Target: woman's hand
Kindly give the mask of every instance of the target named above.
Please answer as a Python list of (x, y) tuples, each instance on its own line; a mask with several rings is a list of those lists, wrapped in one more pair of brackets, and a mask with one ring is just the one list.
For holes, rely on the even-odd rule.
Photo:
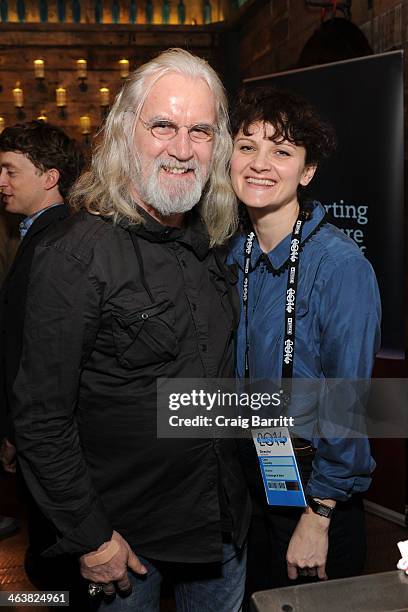
[(295, 579), (299, 576), (316, 576), (323, 581), (327, 579), (325, 568), (326, 564), (328, 549), (328, 534), (330, 519), (326, 518), (314, 513), (310, 508), (306, 508), (297, 525), (290, 541), (286, 557), (288, 576), (291, 579)]

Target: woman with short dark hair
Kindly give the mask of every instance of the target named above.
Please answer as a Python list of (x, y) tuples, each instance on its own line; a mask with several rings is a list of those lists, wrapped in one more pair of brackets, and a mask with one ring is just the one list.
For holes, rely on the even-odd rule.
[[(317, 415), (325, 404), (342, 421), (342, 403), (330, 388), (329, 379), (370, 379), (376, 351), (379, 347), (380, 303), (376, 279), (372, 268), (355, 243), (327, 221), (324, 207), (319, 202), (306, 200), (304, 193), (322, 160), (334, 150), (335, 140), (332, 128), (320, 119), (313, 107), (297, 95), (265, 88), (241, 93), (232, 119), (234, 148), (231, 164), (232, 184), (243, 209), (243, 231), (232, 242), (230, 262), (237, 264), (243, 305), (238, 333), (237, 374), (251, 381), (273, 379), (281, 381), (283, 392), (283, 409), (290, 415), (304, 416), (290, 392), (294, 379), (316, 379), (322, 382), (316, 408)], [(254, 503), (254, 513), (248, 552), (248, 592), (288, 585), (291, 578), (321, 579), (350, 576), (361, 571), (364, 563), (365, 541), (362, 501), (357, 494), (369, 488), (374, 463), (367, 438), (336, 437), (313, 434), (307, 439), (292, 438), (297, 464), (302, 478), (307, 506), (268, 505), (254, 444), (242, 440), (241, 453)], [(287, 484), (283, 478), (281, 483), (265, 484), (266, 488), (285, 489)]]

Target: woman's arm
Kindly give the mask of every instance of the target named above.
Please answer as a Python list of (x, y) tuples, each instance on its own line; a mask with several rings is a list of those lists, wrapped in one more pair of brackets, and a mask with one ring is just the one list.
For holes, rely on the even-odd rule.
[[(379, 348), (380, 332), (380, 301), (377, 283), (374, 272), (368, 261), (355, 255), (339, 267), (335, 267), (325, 286), (320, 302), (321, 341), (320, 352), (322, 371), (326, 379), (337, 379), (336, 384), (327, 384), (322, 395), (318, 414), (320, 435), (314, 441), (316, 449), (312, 473), (306, 488), (307, 494), (334, 508), (338, 501), (346, 501), (354, 492), (366, 490), (371, 482), (371, 473), (375, 465), (371, 457), (369, 443), (367, 438), (339, 437), (339, 427), (344, 431), (355, 422), (355, 416), (361, 414), (364, 390), (358, 380), (370, 378), (376, 352)], [(322, 579), (327, 578), (325, 570), (328, 547), (328, 534), (330, 519), (314, 513), (311, 508), (307, 508), (296, 527), (287, 551), (288, 577), (297, 578), (299, 568), (306, 568), (308, 575), (317, 575)], [(344, 379), (345, 383), (337, 383), (339, 379)]]

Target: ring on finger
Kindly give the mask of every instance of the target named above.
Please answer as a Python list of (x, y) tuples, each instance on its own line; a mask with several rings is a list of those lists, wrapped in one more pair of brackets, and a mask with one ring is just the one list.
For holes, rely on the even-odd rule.
[(100, 594), (103, 590), (103, 586), (102, 584), (90, 582), (88, 586), (88, 595), (92, 597), (94, 597)]

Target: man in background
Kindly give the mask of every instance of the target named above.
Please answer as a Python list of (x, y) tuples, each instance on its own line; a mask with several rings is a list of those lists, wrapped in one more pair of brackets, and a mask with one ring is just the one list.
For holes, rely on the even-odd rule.
[[(18, 228), (19, 222), (18, 216), (7, 213), (0, 206), (0, 288), (6, 276), (12, 262), (20, 241)], [(0, 515), (0, 540), (10, 536), (17, 532), (19, 527), (19, 522), (16, 518), (8, 516)], [(15, 461), (8, 462), (8, 452), (12, 452), (12, 458), (14, 458), (14, 449), (2, 435), (0, 434), (0, 455), (3, 459), (3, 467), (5, 471), (11, 472), (15, 472)], [(2, 425), (0, 422), (0, 430), (2, 430)], [(0, 473), (1, 471), (1, 462), (0, 464)], [(3, 445), (1, 442), (3, 437)]]
[[(12, 400), (14, 381), (19, 367), (24, 327), (26, 298), (30, 270), (35, 248), (53, 226), (69, 215), (69, 210), (64, 201), (71, 187), (80, 174), (83, 164), (83, 158), (76, 144), (59, 128), (39, 120), (6, 128), (0, 135), (0, 187), (3, 213), (19, 216), (19, 228), (21, 241), (3, 284), (0, 295), (0, 364), (0, 455), (3, 468), (9, 472), (14, 470), (15, 460), (14, 434), (9, 415), (9, 406)], [(55, 541), (54, 531), (27, 492), (29, 543), (28, 559), (34, 560), (29, 565), (39, 571), (38, 556), (43, 548)]]
[(0, 288), (10, 267), (20, 242), (20, 237), (18, 229), (19, 221), (19, 217), (16, 215), (12, 215), (4, 211), (4, 208), (0, 205)]

